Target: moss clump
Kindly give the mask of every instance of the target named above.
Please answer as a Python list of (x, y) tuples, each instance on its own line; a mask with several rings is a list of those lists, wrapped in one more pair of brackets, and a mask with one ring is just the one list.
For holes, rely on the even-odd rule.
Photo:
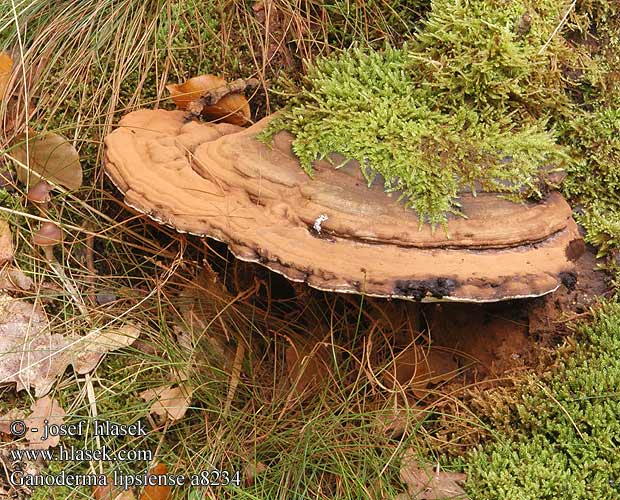
[(573, 142), (572, 152), (574, 157), (569, 169), (569, 176), (565, 185), (565, 193), (583, 204), (584, 211), (577, 215), (577, 220), (587, 228), (586, 240), (599, 247), (600, 254), (604, 254), (611, 248), (620, 248), (620, 108), (612, 108), (582, 114), (579, 118), (562, 124), (564, 140)]
[(577, 352), (546, 380), (540, 381), (533, 378), (529, 388), (525, 390), (515, 412), (512, 437), (497, 439), (494, 444), (474, 452), (467, 466), (469, 477), (468, 488), (471, 499), (500, 499), (541, 500), (565, 498), (576, 500), (606, 500), (620, 497), (620, 456), (615, 452), (620, 444), (620, 399), (616, 388), (620, 385), (620, 359), (617, 355), (620, 345), (620, 303), (614, 302), (606, 305), (596, 316), (592, 324), (582, 328), (583, 342), (578, 344)]
[(572, 159), (568, 169), (569, 176), (564, 187), (566, 194), (581, 205), (577, 219), (586, 229), (586, 240), (599, 247), (600, 256), (620, 248), (620, 3), (594, 0), (579, 1), (582, 29), (577, 35), (586, 41), (590, 47), (593, 63), (587, 69), (586, 78), (588, 85), (583, 88), (583, 105), (578, 113), (564, 118), (559, 124), (560, 141), (570, 147)]
[(326, 158), (332, 151), (358, 161), (369, 183), (377, 174), (383, 176), (386, 192), (401, 192), (401, 198), (419, 214), (421, 222), (427, 220), (433, 224), (445, 222), (447, 212), (458, 213), (457, 195), (464, 189), (500, 192), (519, 198), (539, 195), (549, 168), (562, 166), (566, 153), (559, 145), (548, 120), (572, 106), (561, 71), (553, 62), (561, 54), (567, 65), (578, 65), (580, 54), (554, 33), (568, 5), (547, 0), (531, 7), (529, 2), (435, 0), (432, 4), (428, 19), (412, 43), (400, 49), (388, 49), (379, 54), (350, 50), (333, 59), (318, 60), (309, 71), (306, 87), (261, 138), (267, 140), (280, 129), (290, 130), (294, 135), (293, 149), (305, 170), (311, 174), (313, 161)]

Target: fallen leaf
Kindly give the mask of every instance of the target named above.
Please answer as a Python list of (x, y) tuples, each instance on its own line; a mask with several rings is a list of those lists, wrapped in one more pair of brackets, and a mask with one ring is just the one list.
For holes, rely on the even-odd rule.
[(13, 408), (5, 414), (0, 417), (0, 433), (8, 435), (13, 435), (10, 428), (12, 422), (16, 420), (24, 420), (25, 414), (23, 410), (17, 408)]
[(430, 466), (421, 467), (414, 458), (409, 458), (402, 461), (404, 462), (400, 470), (400, 478), (407, 486), (408, 492), (411, 497), (420, 500), (448, 500), (455, 499), (468, 500), (466, 494), (461, 485), (465, 482), (467, 476), (462, 473), (445, 472), (434, 468)]
[(417, 428), (429, 415), (429, 410), (415, 407), (403, 408), (388, 407), (382, 412), (377, 414), (375, 420), (376, 428), (380, 433), (394, 438), (402, 436), (406, 430)]
[(252, 485), (255, 483), (257, 476), (262, 474), (268, 470), (267, 466), (263, 462), (257, 461), (259, 462), (251, 462), (246, 464), (243, 468), (242, 475), (244, 484), (248, 486)]
[[(167, 87), (176, 106), (180, 109), (188, 110), (195, 101), (199, 100), (202, 96), (208, 92), (226, 85), (226, 79), (212, 75), (203, 75), (194, 77), (181, 84), (169, 84)], [(231, 93), (221, 98), (213, 105), (201, 107), (201, 113), (206, 119), (213, 120), (218, 120), (241, 126), (247, 124), (250, 119), (250, 110), (248, 102), (244, 95), (237, 93)]]
[(27, 276), (19, 269), (9, 266), (4, 266), (0, 271), (0, 290), (10, 290), (15, 291), (30, 290), (34, 284), (32, 279)]
[(93, 487), (93, 500), (136, 500), (132, 490), (124, 490), (120, 492), (114, 487), (112, 479), (110, 476), (107, 476), (107, 485), (103, 486), (99, 486)]
[(113, 499), (116, 500), (135, 500), (135, 496), (131, 490), (124, 490)]
[[(65, 411), (62, 409), (57, 401), (48, 396), (46, 396), (35, 401), (31, 407), (33, 413), (25, 419), (25, 423), (28, 430), (24, 436), (29, 443), (28, 448), (39, 449), (45, 449), (57, 446), (61, 440), (59, 435), (52, 436), (50, 435), (43, 441), (44, 434), (43, 430), (45, 425), (60, 425), (64, 424)], [(32, 431), (36, 428), (36, 432)]]
[(183, 418), (191, 402), (191, 393), (186, 384), (181, 383), (176, 387), (166, 386), (148, 390), (141, 392), (140, 397), (147, 402), (153, 401), (149, 413), (158, 415), (173, 423)]
[(140, 336), (140, 329), (133, 324), (128, 323), (118, 328), (107, 328), (93, 332), (79, 340), (78, 343), (72, 350), (74, 357), (72, 361), (74, 368), (78, 374), (83, 374), (91, 372), (96, 366), (102, 357), (108, 352), (130, 346)]
[[(68, 140), (57, 134), (49, 132), (30, 136), (27, 142), (25, 134), (18, 137), (12, 153), (19, 163), (16, 163), (16, 171), (19, 181), (27, 185), (33, 185), (43, 178), (54, 184), (58, 184), (72, 190), (78, 189), (82, 184), (82, 170), (78, 152)], [(28, 146), (28, 155), (27, 153), (26, 142)]]
[[(158, 485), (154, 486), (146, 485), (140, 496), (140, 500), (166, 500), (170, 499), (172, 495), (170, 486), (160, 486)], [(168, 472), (166, 464), (158, 463), (149, 472), (149, 476), (154, 475), (164, 475)]]
[(0, 100), (4, 100), (6, 91), (8, 85), (13, 65), (13, 60), (7, 52), (0, 52)]
[(427, 394), (426, 388), (432, 383), (437, 383), (448, 380), (456, 374), (458, 369), (458, 364), (449, 350), (434, 347), (426, 348), (413, 343), (397, 354), (384, 374), (384, 379), (388, 385), (395, 388), (404, 387), (410, 387), (419, 398)]
[(14, 253), (13, 251), (12, 236), (8, 222), (0, 219), (0, 264), (12, 260)]
[(43, 311), (33, 304), (0, 294), (0, 385), (15, 382), (17, 391), (33, 387), (37, 398), (48, 393), (58, 376), (62, 375), (67, 367), (72, 363), (80, 375), (94, 368), (104, 353), (130, 344), (136, 338), (135, 327), (127, 326), (120, 329), (107, 329), (100, 332), (82, 337), (71, 335), (64, 336), (50, 333), (47, 319)]
[(93, 496), (93, 500), (115, 500), (117, 496), (113, 486), (112, 482), (108, 476), (107, 484), (104, 486), (100, 486), (100, 485), (93, 487), (92, 492)]
[(41, 309), (32, 304), (4, 295), (0, 295), (0, 385), (15, 382), (17, 391), (31, 387), (35, 387), (35, 395), (39, 397), (45, 395), (51, 388), (57, 376), (65, 370), (68, 365), (68, 360), (66, 356), (56, 354), (65, 351), (70, 343), (68, 339), (60, 335), (53, 335), (49, 333), (47, 318)]
[(285, 355), (286, 359), (286, 364), (290, 386), (297, 390), (300, 393), (308, 388), (315, 387), (331, 372), (330, 365), (330, 352), (327, 346), (323, 342), (318, 342), (314, 344), (308, 342), (299, 346), (291, 345), (287, 347)]

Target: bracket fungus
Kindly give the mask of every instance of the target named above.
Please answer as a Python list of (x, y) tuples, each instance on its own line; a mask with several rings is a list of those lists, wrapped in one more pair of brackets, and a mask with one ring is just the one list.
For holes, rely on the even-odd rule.
[(559, 193), (552, 192), (539, 202), (513, 203), (492, 194), (463, 195), (460, 200), (465, 217), (449, 217), (446, 232), (421, 225), (415, 213), (384, 192), (379, 182), (369, 187), (355, 161), (338, 168), (325, 161), (316, 161), (313, 179), (302, 170), (291, 150), (292, 137), (283, 131), (275, 137), (272, 149), (257, 140), (256, 135), (270, 122), (270, 116), (245, 129), (229, 124), (204, 123), (191, 120), (184, 111), (140, 110), (126, 115), (106, 140), (105, 170), (131, 207), (160, 222), (187, 233), (215, 238), (228, 244), (237, 258), (261, 264), (295, 281), (304, 282), (316, 289), (427, 301), (442, 300), (481, 302), (540, 296), (556, 290), (562, 282), (570, 287), (575, 281), (575, 261), (583, 252), (584, 246), (568, 205)]

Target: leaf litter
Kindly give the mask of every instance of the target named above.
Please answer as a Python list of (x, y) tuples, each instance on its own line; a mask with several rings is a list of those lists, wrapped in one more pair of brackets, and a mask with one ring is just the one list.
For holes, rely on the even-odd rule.
[[(64, 422), (65, 412), (57, 401), (49, 396), (45, 396), (35, 401), (31, 407), (32, 413), (24, 420), (27, 430), (25, 437), (29, 443), (27, 448), (36, 449), (43, 449), (52, 448), (58, 445), (60, 441), (60, 435), (50, 435), (44, 440), (41, 438), (45, 435), (41, 431), (45, 425), (56, 425), (61, 426)], [(33, 429), (37, 429), (36, 433)]]
[(48, 320), (43, 310), (34, 304), (0, 293), (0, 385), (15, 383), (17, 391), (34, 388), (36, 397), (42, 397), (50, 391), (57, 378), (62, 375), (70, 363), (78, 374), (84, 374), (92, 371), (107, 352), (131, 345), (141, 332), (136, 326), (129, 324), (116, 328), (108, 328), (96, 329), (82, 337), (73, 334), (63, 335), (51, 333)]
[(241, 94), (246, 88), (255, 86), (259, 83), (253, 79), (245, 80), (238, 80), (229, 84), (223, 78), (209, 74), (194, 77), (180, 84), (168, 84), (167, 88), (175, 105), (180, 109), (188, 110), (196, 115), (200, 115), (209, 120), (216, 120), (240, 126), (246, 125), (251, 119), (249, 104), (245, 96)]
[(408, 495), (399, 495), (397, 500), (406, 500), (410, 499), (421, 500), (468, 500), (465, 492), (462, 486), (467, 478), (466, 474), (443, 471), (438, 466), (420, 465), (415, 458), (415, 452), (412, 451), (405, 454), (402, 465), (400, 469), (400, 480), (407, 485)]

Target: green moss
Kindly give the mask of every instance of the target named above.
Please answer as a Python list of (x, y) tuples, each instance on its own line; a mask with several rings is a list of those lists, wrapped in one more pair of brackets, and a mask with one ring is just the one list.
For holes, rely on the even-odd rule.
[(620, 345), (620, 303), (610, 303), (598, 312), (592, 324), (582, 328), (583, 341), (574, 355), (546, 380), (534, 380), (522, 394), (521, 403), (515, 408), (513, 436), (500, 438), (492, 445), (476, 450), (466, 468), (469, 475), (468, 488), (471, 498), (488, 500), (512, 498), (523, 500), (541, 500), (563, 498), (578, 500), (606, 500), (620, 497), (620, 458), (617, 453), (620, 433), (620, 399), (616, 390), (620, 383), (620, 360), (617, 355)]
[(582, 206), (575, 218), (586, 228), (586, 240), (597, 246), (601, 256), (620, 247), (620, 51), (620, 4), (593, 0), (579, 2), (582, 15), (585, 19), (580, 37), (585, 38), (590, 37), (593, 64), (588, 66), (584, 81), (588, 83), (583, 89), (583, 106), (579, 113), (564, 117), (559, 123), (560, 141), (570, 146), (572, 159), (568, 171), (569, 175), (564, 187), (565, 193)]
[[(318, 60), (309, 71), (306, 88), (261, 137), (266, 141), (277, 131), (286, 129), (294, 133), (293, 149), (307, 173), (312, 174), (312, 162), (334, 152), (358, 161), (369, 183), (377, 174), (383, 177), (386, 192), (396, 191), (424, 219), (434, 224), (445, 222), (447, 212), (458, 213), (458, 193), (464, 189), (500, 192), (519, 198), (539, 195), (549, 167), (560, 167), (566, 158), (565, 151), (557, 143), (549, 119), (572, 105), (559, 69), (554, 69), (550, 59), (562, 53), (567, 63), (577, 63), (564, 40), (553, 35), (566, 6), (549, 1), (539, 2), (536, 8), (528, 7), (528, 2), (435, 0), (423, 29), (407, 47), (371, 53), (356, 49), (345, 52), (337, 58)], [(524, 27), (524, 18), (532, 20)]]

